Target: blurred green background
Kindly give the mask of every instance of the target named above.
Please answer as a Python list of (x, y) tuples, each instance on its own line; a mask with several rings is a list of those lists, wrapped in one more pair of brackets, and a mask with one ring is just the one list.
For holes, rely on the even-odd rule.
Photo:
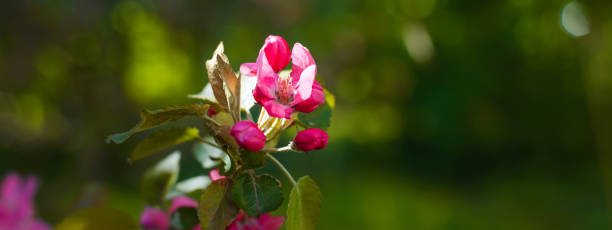
[[(129, 166), (126, 156), (137, 142), (133, 140), (121, 145), (105, 144), (106, 135), (127, 130), (139, 120), (138, 110), (192, 102), (185, 96), (199, 92), (207, 82), (203, 64), (221, 39), (236, 71), (241, 63), (254, 61), (267, 34), (281, 35), (291, 44), (300, 42), (309, 48), (318, 65), (318, 73), (338, 100), (330, 129), (330, 145), (323, 151), (278, 156), (297, 177), (309, 174), (319, 183), (325, 199), (319, 223), (319, 229), (611, 229), (612, 180), (612, 1), (526, 0), (492, 1), (480, 0), (364, 0), (315, 0), (184, 1), (166, 0), (118, 1), (66, 0), (3, 1), (0, 16), (0, 173), (15, 171), (25, 174), (37, 174), (42, 182), (36, 201), (39, 217), (55, 225), (76, 208), (103, 203), (138, 216), (144, 205), (138, 186), (143, 172), (170, 151)], [(189, 144), (184, 145), (182, 178), (204, 173), (188, 154)], [(282, 178), (280, 172), (270, 165), (264, 169)]]

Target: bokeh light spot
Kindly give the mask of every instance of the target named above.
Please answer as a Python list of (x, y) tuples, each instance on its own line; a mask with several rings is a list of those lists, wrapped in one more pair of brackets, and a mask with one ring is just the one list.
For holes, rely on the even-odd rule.
[(579, 2), (573, 1), (564, 6), (561, 13), (561, 24), (564, 29), (570, 34), (576, 37), (584, 36), (590, 33), (589, 22), (585, 11), (583, 6)]

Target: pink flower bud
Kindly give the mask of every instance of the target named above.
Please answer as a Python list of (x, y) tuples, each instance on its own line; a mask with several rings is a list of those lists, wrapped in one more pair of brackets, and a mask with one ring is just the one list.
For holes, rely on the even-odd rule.
[(226, 178), (226, 176), (220, 175), (219, 169), (214, 169), (210, 171), (209, 172), (209, 176), (211, 180), (211, 181), (215, 181), (221, 179)]
[(140, 222), (143, 229), (148, 230), (162, 230), (167, 229), (170, 225), (170, 221), (169, 219), (164, 212), (158, 209), (154, 208), (147, 207), (141, 215)]
[(294, 143), (297, 148), (302, 151), (306, 151), (319, 150), (325, 148), (328, 142), (328, 134), (324, 131), (320, 129), (315, 128), (311, 128), (298, 132), (294, 139)]
[(258, 129), (257, 124), (251, 121), (240, 121), (233, 126), (230, 133), (235, 139), (239, 146), (253, 152), (256, 152), (263, 149), (266, 139), (265, 135), (262, 131)]
[(218, 112), (213, 109), (214, 108), (209, 108), (207, 111), (207, 115), (211, 117), (217, 114)]

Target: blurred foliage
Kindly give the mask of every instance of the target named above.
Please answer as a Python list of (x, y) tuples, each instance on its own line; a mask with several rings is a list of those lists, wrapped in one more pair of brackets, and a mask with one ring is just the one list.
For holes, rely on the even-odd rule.
[[(241, 63), (254, 61), (267, 34), (283, 35), (289, 43), (300, 42), (311, 50), (326, 88), (335, 94), (335, 111), (329, 129), (330, 141), (328, 149), (303, 155), (294, 154), (278, 156), (299, 177), (309, 173), (322, 189), (323, 197), (319, 229), (610, 229), (612, 203), (612, 124), (608, 120), (612, 115), (612, 2), (601, 1), (469, 0), (341, 0), (335, 1), (313, 0), (171, 1), (153, 0), (131, 1), (62, 1), (34, 0), (4, 2), (0, 10), (0, 139), (0, 172), (15, 171), (38, 174), (43, 182), (37, 198), (38, 215), (54, 225), (78, 208), (103, 205), (137, 216), (145, 205), (138, 184), (145, 171), (172, 150), (129, 165), (126, 160), (137, 140), (131, 140), (122, 145), (105, 144), (104, 138), (139, 121), (138, 111), (191, 102), (185, 95), (197, 93), (207, 82), (203, 63), (221, 39), (236, 71)], [(192, 155), (182, 154), (180, 180), (204, 174)], [(184, 143), (179, 149), (190, 154), (193, 145)], [(281, 173), (268, 164), (262, 171)], [(133, 137), (138, 140), (151, 133), (144, 132)], [(284, 136), (279, 143), (289, 142)]]

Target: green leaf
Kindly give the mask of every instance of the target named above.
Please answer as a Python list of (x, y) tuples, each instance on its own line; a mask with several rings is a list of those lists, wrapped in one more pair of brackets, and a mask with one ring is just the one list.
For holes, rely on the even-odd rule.
[(152, 154), (172, 146), (200, 138), (199, 135), (199, 131), (197, 128), (189, 127), (176, 127), (160, 130), (142, 140), (135, 148), (130, 155), (129, 161), (131, 162), (147, 157)]
[(329, 103), (324, 103), (312, 112), (310, 113), (300, 113), (298, 117), (299, 120), (306, 125), (306, 128), (319, 128), (325, 130), (330, 126), (331, 113), (331, 109)]
[(240, 208), (250, 215), (255, 216), (273, 211), (280, 207), (284, 198), (280, 182), (275, 178), (269, 175), (263, 175), (255, 177), (250, 174), (246, 173), (241, 175), (236, 179), (232, 188), (232, 198)]
[(202, 230), (223, 230), (234, 220), (238, 213), (239, 209), (230, 198), (229, 191), (231, 187), (230, 181), (226, 179), (220, 179), (215, 181), (207, 187), (201, 197), (198, 209), (198, 215), (201, 227)]
[(322, 203), (322, 196), (320, 191), (314, 180), (307, 176), (306, 176), (299, 179), (296, 186), (294, 186), (291, 192), (287, 209), (287, 217), (286, 226), (287, 230), (311, 230), (316, 229), (316, 224), (318, 216), (319, 215)]
[(215, 115), (212, 118), (220, 124), (223, 125), (232, 126), (234, 125), (234, 121), (231, 114), (227, 112), (222, 112), (219, 112)]
[(139, 224), (128, 214), (121, 211), (109, 208), (88, 208), (86, 209), (82, 209), (75, 212), (61, 222), (55, 229), (58, 230), (106, 230), (110, 229), (117, 230), (136, 230), (140, 229)]
[(180, 156), (180, 152), (176, 151), (165, 158), (152, 168), (145, 172), (141, 184), (141, 192), (146, 203), (152, 205), (160, 204), (163, 200), (169, 190), (173, 187), (177, 180), (179, 171)]
[(334, 109), (335, 105), (335, 96), (330, 91), (325, 88), (323, 88), (325, 97), (325, 101), (329, 106), (332, 109)]
[(179, 208), (177, 211), (172, 214), (171, 220), (171, 224), (174, 229), (183, 229), (190, 230), (194, 228), (199, 222), (198, 218), (197, 209), (192, 207), (182, 207), (184, 208)]
[(141, 112), (141, 122), (131, 129), (125, 132), (111, 135), (105, 139), (107, 143), (113, 142), (117, 144), (122, 143), (134, 134), (142, 131), (156, 127), (178, 120), (187, 116), (200, 116), (205, 115), (209, 106), (208, 104), (203, 104), (195, 103), (193, 104), (189, 104), (169, 107), (153, 111), (145, 110)]
[(264, 152), (258, 151), (260, 152), (253, 152), (243, 149), (241, 149), (240, 153), (241, 157), (241, 161), (243, 168), (248, 169), (258, 169), (264, 167), (267, 159)]

